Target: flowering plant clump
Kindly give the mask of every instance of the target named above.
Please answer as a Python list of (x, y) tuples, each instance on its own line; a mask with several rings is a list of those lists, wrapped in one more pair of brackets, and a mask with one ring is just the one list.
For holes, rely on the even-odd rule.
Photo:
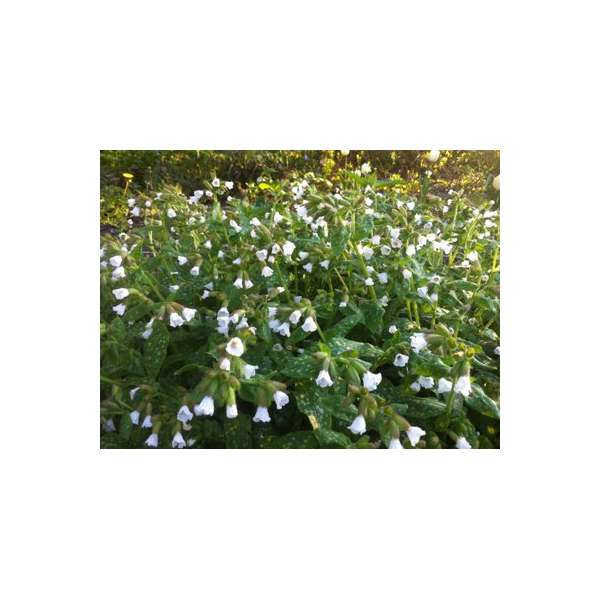
[[(379, 179), (375, 168), (366, 162), (354, 169), (343, 169), (335, 182), (311, 172), (274, 181), (264, 177), (245, 186), (215, 178), (186, 195), (175, 188), (122, 199), (128, 215), (120, 233), (103, 236), (101, 252), (101, 447), (202, 448), (499, 448), (499, 176), (491, 172), (487, 189), (475, 199), (460, 191), (432, 189), (432, 171), (422, 171), (417, 195), (403, 195), (397, 180)], [(441, 152), (426, 152), (423, 160), (433, 170)]]

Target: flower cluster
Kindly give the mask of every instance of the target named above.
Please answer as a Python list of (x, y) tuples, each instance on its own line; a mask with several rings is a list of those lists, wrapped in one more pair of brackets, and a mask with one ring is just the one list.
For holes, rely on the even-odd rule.
[(493, 448), (499, 445), (499, 175), (490, 174), (490, 184), (478, 198), (438, 185), (434, 166), (444, 153), (429, 151), (417, 194), (406, 195), (400, 182), (380, 180), (368, 162), (339, 172), (334, 181), (308, 173), (289, 180), (273, 181), (266, 177), (245, 186), (216, 178), (186, 196), (170, 187), (157, 194), (126, 198), (128, 214), (121, 233), (103, 237), (101, 252), (101, 418), (104, 444), (153, 447), (388, 448)]

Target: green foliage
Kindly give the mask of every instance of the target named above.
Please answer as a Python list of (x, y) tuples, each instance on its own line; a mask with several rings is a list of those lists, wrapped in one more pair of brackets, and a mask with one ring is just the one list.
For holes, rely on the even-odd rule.
[[(137, 448), (147, 445), (153, 432), (161, 448), (171, 447), (174, 436), (182, 435), (188, 448), (385, 448), (398, 437), (403, 447), (413, 447), (406, 430), (418, 427), (427, 433), (413, 443), (419, 448), (498, 447), (500, 432), (499, 284), (499, 193), (491, 183), (498, 170), (497, 153), (442, 152), (435, 163), (419, 152), (351, 152), (347, 157), (336, 151), (162, 152), (106, 151), (101, 156), (102, 181), (101, 329), (101, 448)], [(134, 425), (128, 413), (140, 411), (140, 425)]]

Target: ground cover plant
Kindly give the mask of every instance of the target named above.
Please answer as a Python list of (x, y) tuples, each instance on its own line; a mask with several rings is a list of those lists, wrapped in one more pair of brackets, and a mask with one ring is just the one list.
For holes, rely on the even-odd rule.
[(499, 448), (500, 321), (499, 212), (500, 179), (497, 172), (481, 173), (478, 193), (441, 186), (435, 170), (452, 153), (432, 151), (419, 154), (414, 186), (390, 176), (381, 177), (370, 163), (352, 164), (343, 160), (334, 172), (296, 171), (280, 178), (265, 173), (244, 183), (212, 177), (193, 191), (170, 185), (131, 194), (132, 174), (124, 172), (122, 188), (110, 200), (121, 219), (102, 235), (100, 255), (101, 301), (101, 447), (222, 448)]

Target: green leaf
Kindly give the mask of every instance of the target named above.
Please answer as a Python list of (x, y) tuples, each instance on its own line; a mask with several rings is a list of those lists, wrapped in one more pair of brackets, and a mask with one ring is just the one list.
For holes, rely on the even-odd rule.
[(349, 448), (351, 441), (347, 436), (342, 433), (320, 428), (313, 431), (313, 434), (323, 448)]
[(312, 383), (297, 387), (294, 397), (299, 411), (306, 415), (313, 426), (315, 420), (319, 428), (331, 428), (331, 415), (324, 407), (322, 401), (323, 392), (319, 389), (313, 381)]
[(480, 386), (476, 384), (472, 384), (472, 392), (464, 401), (468, 407), (484, 415), (495, 419), (499, 419), (500, 415), (498, 407), (494, 401), (488, 396)]
[(359, 311), (345, 317), (333, 326), (327, 329), (324, 333), (325, 339), (331, 339), (337, 337), (343, 337), (349, 333), (356, 325), (363, 322), (363, 316)]
[(162, 321), (158, 321), (153, 324), (153, 329), (152, 334), (147, 341), (144, 347), (144, 363), (147, 375), (154, 380), (157, 377), (166, 355), (170, 338), (168, 329)]
[(446, 410), (446, 405), (438, 400), (431, 398), (408, 397), (403, 398), (403, 402), (409, 406), (404, 415), (409, 419), (424, 420), (431, 419), (443, 415)]
[(328, 343), (334, 357), (346, 352), (356, 351), (360, 357), (371, 360), (377, 358), (383, 354), (382, 350), (368, 343), (351, 340), (341, 337), (337, 337), (331, 339)]
[(374, 301), (364, 303), (361, 307), (364, 314), (365, 324), (370, 331), (375, 334), (379, 334), (381, 332), (383, 323), (383, 317), (385, 313), (384, 309), (375, 301)]
[(345, 249), (348, 241), (350, 237), (350, 232), (348, 228), (339, 226), (341, 227), (335, 227), (331, 235), (331, 247), (333, 256), (336, 257), (340, 256)]
[(281, 373), (291, 379), (302, 380), (315, 377), (318, 370), (318, 364), (311, 354), (304, 354), (300, 356), (292, 358), (287, 362), (281, 371)]
[(243, 448), (252, 448), (251, 423), (250, 417), (244, 413), (240, 413), (236, 419), (226, 419), (224, 423), (225, 443), (226, 448), (232, 448), (236, 449)]
[(296, 431), (298, 432), (293, 432), (271, 441), (269, 445), (271, 448), (286, 449), (295, 449), (318, 448), (319, 446), (315, 437), (312, 431)]
[(123, 440), (129, 440), (132, 431), (133, 424), (129, 415), (130, 414), (123, 414), (120, 420), (119, 435)]

